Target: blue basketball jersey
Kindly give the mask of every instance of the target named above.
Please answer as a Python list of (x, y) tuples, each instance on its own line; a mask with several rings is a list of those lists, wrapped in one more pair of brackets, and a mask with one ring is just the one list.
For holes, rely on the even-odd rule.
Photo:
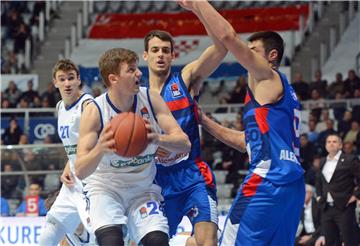
[(278, 72), (283, 86), (283, 96), (278, 102), (271, 104), (267, 104), (262, 106), (257, 102), (249, 88), (245, 100), (245, 106), (243, 118), (245, 130), (245, 136), (250, 162), (250, 172), (254, 173), (268, 180), (274, 184), (281, 185), (292, 182), (300, 178), (304, 172), (299, 161), (299, 153), (300, 145), (299, 136), (300, 114), (300, 106), (295, 93), (284, 74)]
[[(180, 73), (172, 73), (164, 85), (161, 91), (161, 95), (175, 118), (182, 129), (188, 136), (191, 143), (191, 150), (188, 156), (182, 155), (175, 156), (167, 163), (161, 166), (162, 162), (158, 162), (157, 168), (159, 173), (157, 181), (159, 185), (163, 187), (163, 194), (166, 196), (170, 195), (171, 196), (190, 188), (198, 183), (205, 183), (215, 198), (215, 180), (210, 168), (201, 158), (200, 138), (199, 134), (197, 109), (193, 99), (188, 90), (182, 78)], [(164, 177), (161, 173), (170, 171), (170, 169), (184, 169), (186, 173), (194, 173), (190, 175), (182, 175), (175, 179), (174, 177)], [(169, 163), (171, 160), (173, 164)]]

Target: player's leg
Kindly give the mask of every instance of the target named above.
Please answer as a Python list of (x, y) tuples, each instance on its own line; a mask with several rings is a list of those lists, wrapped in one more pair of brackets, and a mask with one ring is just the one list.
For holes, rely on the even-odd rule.
[(220, 240), (220, 244), (225, 246), (230, 245), (273, 245), (269, 244), (274, 233), (279, 224), (279, 220), (283, 215), (282, 207), (285, 200), (286, 202), (286, 196), (280, 187), (275, 186), (266, 180), (255, 174), (250, 174), (244, 182), (229, 212), (229, 214), (226, 220), (222, 235)]
[(109, 246), (116, 245), (124, 245), (122, 226), (127, 223), (127, 217), (123, 214), (125, 214), (125, 210), (121, 203), (109, 192), (101, 191), (97, 192), (89, 195), (90, 210), (89, 210), (91, 223), (92, 227), (95, 232), (96, 238), (99, 245)]
[(302, 178), (294, 182), (283, 186), (282, 185), (281, 191), (284, 195), (283, 197), (284, 199), (282, 203), (282, 211), (283, 215), (278, 218), (280, 222), (271, 240), (271, 245), (294, 245), (297, 230), (303, 208), (304, 201), (305, 195), (305, 184), (303, 178)]
[[(190, 208), (186, 214), (189, 218), (193, 225), (193, 229), (194, 233), (193, 237), (195, 238), (196, 245), (201, 246), (212, 246), (217, 245), (218, 215), (217, 204), (215, 196), (215, 193), (203, 184), (199, 184), (193, 188), (189, 194), (185, 203), (185, 207)], [(187, 245), (191, 245), (190, 243), (194, 243), (190, 239)]]
[(149, 192), (141, 192), (141, 194), (132, 200), (132, 204), (129, 209), (129, 219), (127, 224), (130, 236), (137, 244), (141, 243), (145, 246), (155, 245), (164, 246), (169, 245), (169, 239), (168, 232), (169, 228), (167, 219), (164, 215), (162, 209), (160, 205), (161, 195), (160, 193), (161, 189), (157, 185), (153, 185)]
[(42, 246), (57, 246), (61, 240), (65, 237), (66, 233), (66, 229), (65, 228), (60, 222), (50, 215), (47, 215), (45, 225), (42, 230), (42, 232), (39, 241), (39, 245)]
[(64, 238), (66, 233), (73, 234), (80, 223), (80, 219), (77, 210), (76, 206), (74, 203), (73, 195), (70, 189), (63, 185), (60, 191), (53, 204), (49, 204), (50, 197), (47, 201), (47, 204), (51, 207), (46, 217), (45, 225), (42, 231), (39, 242), (40, 245), (56, 245)]
[(107, 225), (99, 228), (95, 230), (95, 234), (97, 239), (98, 244), (102, 246), (124, 246), (123, 233), (122, 229), (122, 225), (117, 224), (113, 224), (111, 225)]

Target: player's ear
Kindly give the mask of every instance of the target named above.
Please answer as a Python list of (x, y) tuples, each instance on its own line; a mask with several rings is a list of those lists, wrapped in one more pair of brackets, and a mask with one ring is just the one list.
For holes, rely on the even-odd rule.
[(276, 61), (278, 57), (278, 51), (275, 49), (273, 49), (269, 52), (268, 57), (268, 61), (274, 64), (275, 64)]
[(56, 81), (55, 77), (54, 79), (53, 77), (53, 84), (55, 88), (58, 88)]
[(109, 74), (108, 77), (109, 82), (112, 84), (116, 82), (117, 82), (117, 75), (113, 74)]
[(149, 52), (145, 51), (143, 53), (143, 58), (146, 62), (148, 58), (148, 53)]
[(175, 59), (175, 52), (173, 50), (171, 53), (171, 60), (174, 61)]

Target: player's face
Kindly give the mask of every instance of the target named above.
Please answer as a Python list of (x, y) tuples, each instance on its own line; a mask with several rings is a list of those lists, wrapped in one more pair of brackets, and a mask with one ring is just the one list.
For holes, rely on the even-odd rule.
[(132, 94), (135, 94), (139, 92), (140, 81), (142, 74), (143, 73), (139, 70), (137, 62), (134, 62), (129, 64), (125, 63), (121, 64), (120, 72), (118, 76), (119, 85), (120, 85), (122, 91), (124, 92), (126, 91)]
[(252, 50), (266, 59), (267, 58), (266, 55), (264, 46), (262, 41), (260, 40), (255, 40), (253, 41), (248, 43), (248, 47)]
[(145, 61), (147, 61), (149, 69), (156, 74), (162, 75), (166, 75), (169, 72), (171, 64), (174, 58), (174, 54), (171, 51), (171, 43), (168, 41), (164, 41), (156, 37), (153, 38), (148, 41), (148, 51), (144, 51), (143, 57)]
[(75, 101), (76, 101), (79, 96), (80, 91), (79, 87), (81, 83), (80, 79), (75, 70), (65, 71), (60, 70), (56, 72), (55, 77), (53, 80), (54, 86), (59, 89), (62, 98), (65, 102), (66, 103), (71, 103)]
[(326, 149), (328, 153), (335, 154), (340, 150), (342, 149), (342, 144), (340, 140), (337, 136), (332, 136), (331, 134), (326, 140)]

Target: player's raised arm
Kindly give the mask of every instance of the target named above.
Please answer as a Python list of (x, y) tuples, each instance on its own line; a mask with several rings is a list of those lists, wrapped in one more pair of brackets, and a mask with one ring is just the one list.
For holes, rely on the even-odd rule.
[(207, 29), (217, 37), (231, 53), (232, 52), (241, 65), (247, 69), (258, 82), (265, 80), (270, 80), (274, 78), (275, 74), (269, 65), (267, 60), (258, 54), (242, 40), (238, 36), (234, 29), (227, 20), (222, 17), (208, 2), (203, 0), (199, 1), (178, 0), (178, 2), (181, 6), (194, 12)]
[[(77, 158), (75, 164), (75, 172), (77, 177), (81, 179), (85, 178), (95, 171), (101, 159), (106, 152), (113, 152), (115, 142), (113, 138), (113, 132), (111, 128), (110, 124), (105, 125), (103, 129), (101, 129), (101, 124), (102, 120), (98, 109), (94, 102), (85, 108), (83, 113), (81, 117), (79, 134), (77, 154)], [(99, 134), (100, 130), (101, 132), (100, 137)]]
[(186, 153), (190, 151), (191, 145), (188, 137), (182, 130), (172, 115), (169, 109), (161, 97), (157, 92), (150, 90), (150, 95), (159, 126), (163, 130), (165, 134), (160, 134), (162, 135), (157, 134), (151, 135), (152, 140), (161, 147), (169, 151), (177, 153)]

